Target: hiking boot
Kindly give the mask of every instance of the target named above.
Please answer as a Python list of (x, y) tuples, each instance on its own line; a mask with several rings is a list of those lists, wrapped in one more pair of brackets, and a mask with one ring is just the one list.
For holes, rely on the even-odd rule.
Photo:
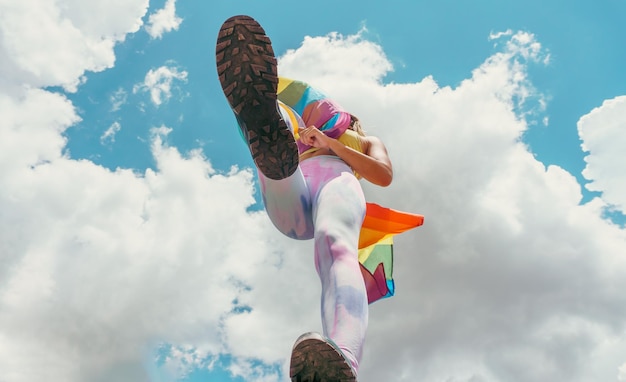
[(242, 15), (232, 17), (225, 21), (220, 30), (216, 46), (216, 58), (218, 77), (225, 95), (235, 115), (257, 168), (269, 179), (283, 179), (293, 174), (297, 168), (299, 154), (295, 140), (279, 111), (277, 101), (278, 78), (277, 73), (277, 63), (270, 40), (259, 23), (251, 17)]
[(305, 333), (296, 340), (292, 353), (290, 367), (290, 377), (292, 382), (356, 382), (356, 373), (349, 362), (338, 347), (331, 341), (316, 333)]

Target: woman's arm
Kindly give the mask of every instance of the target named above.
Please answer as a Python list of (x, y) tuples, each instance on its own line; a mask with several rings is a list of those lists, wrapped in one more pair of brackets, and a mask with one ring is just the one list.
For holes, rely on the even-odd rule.
[(337, 140), (327, 136), (315, 127), (311, 126), (304, 129), (300, 130), (300, 138), (302, 142), (313, 147), (328, 148), (343, 160), (357, 173), (367, 180), (374, 184), (385, 187), (389, 185), (393, 178), (393, 172), (391, 162), (387, 152), (386, 148), (380, 139), (371, 136), (363, 137), (365, 145), (365, 154), (344, 145)]

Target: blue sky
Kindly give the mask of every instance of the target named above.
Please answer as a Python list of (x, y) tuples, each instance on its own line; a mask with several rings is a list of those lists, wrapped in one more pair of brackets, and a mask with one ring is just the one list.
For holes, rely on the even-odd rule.
[(369, 200), (427, 216), (425, 227), (398, 237), (396, 248), (398, 296), (373, 305), (360, 381), (626, 381), (625, 257), (626, 161), (626, 54), (626, 2), (503, 1), (324, 1), (308, 4), (272, 0), (228, 2), (120, 0), (56, 1), (35, 0), (18, 4), (0, 1), (0, 190), (0, 334), (0, 380), (9, 382), (39, 380), (92, 381), (284, 381), (291, 343), (302, 331), (319, 330), (318, 284), (310, 256), (311, 242), (293, 242), (276, 233), (263, 211), (249, 157), (215, 75), (214, 44), (222, 21), (235, 14), (248, 14), (259, 20), (272, 40), (282, 75), (306, 80), (334, 96), (363, 120), (367, 131), (384, 139), (394, 161), (395, 183), (386, 190), (363, 184)]
[[(170, 136), (172, 144), (187, 149), (212, 140), (219, 155), (214, 155), (213, 163), (223, 168), (235, 163), (251, 166), (251, 162), (242, 148), (232, 141), (238, 155), (227, 155), (222, 137), (203, 127), (230, 121), (230, 111), (224, 104), (212, 67), (215, 31), (224, 19), (235, 14), (250, 14), (262, 21), (279, 55), (300, 45), (304, 36), (322, 36), (334, 31), (347, 36), (366, 27), (365, 38), (381, 45), (395, 69), (384, 77), (385, 82), (417, 81), (431, 75), (440, 86), (456, 86), (495, 50), (488, 37), (491, 33), (522, 29), (534, 34), (552, 58), (550, 64), (529, 66), (529, 78), (547, 100), (546, 112), (530, 120), (531, 125), (524, 138), (542, 163), (563, 166), (585, 183), (580, 173), (585, 166), (575, 125), (581, 115), (600, 105), (602, 101), (624, 93), (622, 65), (626, 59), (623, 51), (611, 48), (624, 28), (620, 25), (624, 3), (619, 1), (606, 1), (601, 5), (577, 3), (564, 6), (558, 2), (530, 2), (511, 4), (498, 1), (464, 2), (452, 1), (422, 4), (399, 1), (390, 5), (377, 3), (356, 7), (350, 2), (336, 3), (328, 1), (306, 9), (307, 17), (296, 17), (301, 9), (289, 2), (226, 4), (215, 5), (190, 3), (176, 4), (176, 15), (183, 20), (177, 30), (155, 40), (142, 31), (128, 36), (128, 40), (116, 47), (117, 64), (112, 69), (90, 75), (80, 91), (69, 96), (82, 110), (83, 123), (76, 127), (95, 131), (91, 134), (69, 132), (71, 139), (68, 146), (74, 157), (100, 157), (96, 161), (108, 167), (123, 166), (147, 167), (152, 159), (148, 148), (139, 141), (133, 150), (121, 143), (104, 148), (99, 142), (100, 132), (122, 118), (126, 124), (144, 126), (143, 138), (147, 139), (149, 125), (163, 123), (179, 127)], [(164, 107), (139, 111), (130, 101), (123, 111), (113, 113), (105, 106), (119, 89), (131, 96), (133, 89), (146, 72), (169, 61), (191, 76), (177, 89), (179, 98)], [(163, 7), (163, 2), (151, 2), (150, 9), (157, 10)], [(145, 101), (145, 94), (139, 93), (137, 102)], [(549, 117), (549, 127), (542, 123), (542, 117)]]

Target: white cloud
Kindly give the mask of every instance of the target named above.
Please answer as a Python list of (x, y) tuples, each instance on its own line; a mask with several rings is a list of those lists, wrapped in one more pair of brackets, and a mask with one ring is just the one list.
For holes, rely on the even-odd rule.
[(121, 129), (121, 124), (117, 121), (113, 123), (112, 123), (110, 127), (104, 132), (100, 138), (100, 142), (103, 144), (116, 142), (115, 141), (115, 136)]
[(9, 90), (18, 88), (25, 84), (36, 87), (45, 86), (63, 86), (68, 90), (75, 91), (84, 71), (100, 71), (112, 66), (115, 60), (113, 49), (115, 42), (123, 40), (126, 33), (137, 31), (141, 25), (141, 19), (147, 10), (148, 0), (112, 0), (94, 0), (90, 1), (72, 0), (62, 0), (53, 2), (44, 0), (26, 0), (22, 1), (0, 1), (0, 33), (3, 37), (0, 41), (0, 72), (4, 73), (0, 78), (0, 87)]
[[(247, 213), (246, 208), (253, 202), (251, 173), (234, 171), (227, 175), (216, 174), (198, 152), (184, 157), (175, 149), (164, 145), (168, 128), (155, 129), (152, 147), (159, 170), (138, 175), (129, 170), (109, 171), (88, 161), (76, 161), (62, 156), (59, 145), (47, 162), (32, 167), (25, 163), (11, 163), (0, 176), (2, 213), (0, 240), (2, 287), (0, 291), (0, 355), (0, 370), (9, 371), (8, 381), (63, 380), (69, 381), (102, 380), (114, 375), (116, 380), (137, 380), (143, 373), (144, 357), (158, 341), (193, 344), (216, 353), (220, 351), (221, 322), (229, 316), (250, 270), (242, 269), (242, 261), (250, 267), (261, 267), (270, 252), (261, 227), (269, 225), (264, 215)], [(113, 373), (123, 364), (132, 366), (124, 376)], [(10, 143), (3, 140), (2, 151)], [(14, 110), (20, 114), (27, 109)]]
[(585, 178), (592, 181), (585, 186), (588, 190), (602, 192), (602, 198), (605, 202), (618, 208), (622, 213), (626, 212), (626, 168), (624, 164), (626, 160), (626, 108), (626, 95), (609, 100), (605, 100), (602, 105), (581, 118), (578, 124), (579, 135), (582, 141), (582, 149), (589, 153), (585, 160), (587, 164), (583, 172)]
[(623, 382), (621, 381), (626, 381), (626, 363), (619, 367), (619, 370), (618, 381)]
[(492, 32), (489, 36), (489, 40), (497, 40), (503, 37), (507, 37), (513, 35), (513, 31), (510, 29), (505, 30), (507, 31)]
[(146, 75), (143, 83), (135, 86), (133, 91), (136, 93), (141, 90), (150, 92), (151, 100), (155, 106), (159, 106), (170, 99), (172, 95), (172, 87), (174, 80), (186, 82), (188, 73), (184, 70), (180, 71), (175, 67), (162, 66), (156, 69), (151, 69)]
[[(369, 80), (380, 81), (386, 72), (392, 69), (391, 63), (387, 60), (381, 47), (374, 43), (364, 39), (362, 35), (365, 29), (357, 34), (346, 36), (336, 33), (331, 33), (323, 37), (305, 37), (301, 47), (296, 50), (288, 50), (281, 60), (281, 75), (293, 78), (314, 77), (324, 83), (339, 79), (350, 78), (357, 78)], [(311, 65), (311, 62), (317, 60), (325, 65)], [(337, 56), (338, 52), (347, 56)]]
[(161, 38), (164, 33), (174, 30), (178, 30), (179, 25), (184, 21), (180, 17), (176, 16), (176, 0), (167, 0), (164, 8), (157, 11), (149, 16), (148, 24), (146, 26), (146, 30), (153, 39)]
[(111, 107), (111, 111), (114, 112), (118, 112), (127, 101), (127, 94), (126, 92), (123, 88), (119, 88), (118, 90), (113, 93), (110, 97)]
[[(34, 11), (67, 41), (70, 35), (82, 42), (66, 45), (64, 55), (81, 58), (72, 69), (43, 68), (38, 63), (57, 58), (58, 51), (11, 48), (17, 34), (8, 36), (0, 47), (2, 68), (11, 69), (13, 87), (0, 91), (0, 256), (0, 365), (3, 381), (135, 381), (148, 379), (151, 352), (162, 342), (173, 344), (163, 363), (173, 380), (198, 364), (210, 368), (215, 357), (229, 352), (233, 357), (232, 372), (276, 382), (275, 370), (257, 367), (254, 360), (285, 369), (292, 341), (303, 331), (319, 329), (319, 285), (312, 262), (312, 242), (294, 242), (277, 234), (264, 213), (248, 212), (254, 194), (252, 173), (235, 169), (227, 174), (217, 173), (199, 152), (182, 153), (167, 144), (168, 127), (154, 128), (150, 144), (158, 168), (139, 173), (126, 169), (111, 171), (86, 160), (73, 160), (65, 154), (65, 130), (79, 120), (73, 105), (64, 96), (35, 88), (44, 84), (75, 85), (85, 69), (111, 65), (98, 50), (83, 50), (94, 34), (108, 35), (111, 42), (138, 25), (133, 11), (116, 23), (89, 24), (89, 14), (65, 1), (57, 9), (46, 3)], [(624, 379), (626, 297), (625, 231), (601, 219), (604, 202), (597, 199), (581, 206), (580, 184), (562, 168), (540, 164), (519, 140), (526, 127), (524, 118), (514, 114), (516, 103), (535, 94), (525, 75), (527, 62), (542, 62), (546, 56), (531, 34), (513, 34), (500, 53), (489, 58), (456, 88), (440, 87), (430, 76), (415, 83), (382, 83), (391, 66), (380, 47), (357, 36), (312, 37), (280, 59), (280, 73), (319, 84), (362, 118), (368, 132), (385, 140), (394, 162), (395, 182), (385, 189), (366, 186), (368, 199), (397, 208), (426, 214), (426, 225), (396, 239), (396, 298), (373, 304), (361, 381), (579, 381)], [(186, 81), (186, 72), (164, 66), (148, 73), (144, 86), (156, 105), (169, 99), (173, 80)], [(601, 118), (612, 109), (605, 108), (580, 122), (590, 165), (596, 153), (603, 164), (611, 150), (604, 149)], [(31, 11), (28, 6), (0, 4), (3, 32)], [(616, 189), (598, 169), (587, 172), (604, 192)], [(326, 55), (341, 59), (319, 61)]]
[[(393, 380), (569, 381), (614, 380), (626, 347), (623, 291), (626, 278), (626, 233), (602, 218), (602, 203), (597, 200), (581, 205), (581, 187), (570, 173), (556, 166), (544, 167), (520, 140), (527, 126), (523, 116), (514, 113), (530, 97), (539, 97), (526, 75), (527, 65), (547, 63), (549, 56), (530, 33), (512, 33), (499, 53), (489, 58), (456, 88), (439, 87), (432, 77), (416, 83), (382, 85), (381, 81), (390, 66), (384, 64), (370, 65), (367, 70), (353, 69), (351, 56), (342, 44), (374, 56), (369, 61), (385, 60), (366, 44), (336, 41), (334, 37), (308, 38), (298, 50), (288, 52), (280, 61), (280, 74), (317, 83), (363, 120), (366, 130), (386, 141), (394, 163), (395, 181), (389, 188), (366, 187), (368, 197), (380, 203), (426, 215), (426, 224), (416, 231), (399, 237), (396, 246), (398, 296), (373, 306), (362, 381)], [(613, 351), (602, 359), (588, 358), (613, 340)], [(314, 59), (317, 51), (340, 58), (329, 63)], [(614, 168), (611, 174), (622, 181), (625, 175)]]

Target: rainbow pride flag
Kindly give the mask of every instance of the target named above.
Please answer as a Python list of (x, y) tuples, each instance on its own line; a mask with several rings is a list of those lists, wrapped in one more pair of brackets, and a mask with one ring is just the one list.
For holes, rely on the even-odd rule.
[(424, 220), (424, 216), (399, 211), (383, 207), (373, 203), (367, 203), (366, 215), (361, 228), (358, 253), (361, 270), (365, 283), (370, 304), (380, 299), (393, 296), (395, 292), (395, 286), (393, 278), (393, 236), (422, 225)]

